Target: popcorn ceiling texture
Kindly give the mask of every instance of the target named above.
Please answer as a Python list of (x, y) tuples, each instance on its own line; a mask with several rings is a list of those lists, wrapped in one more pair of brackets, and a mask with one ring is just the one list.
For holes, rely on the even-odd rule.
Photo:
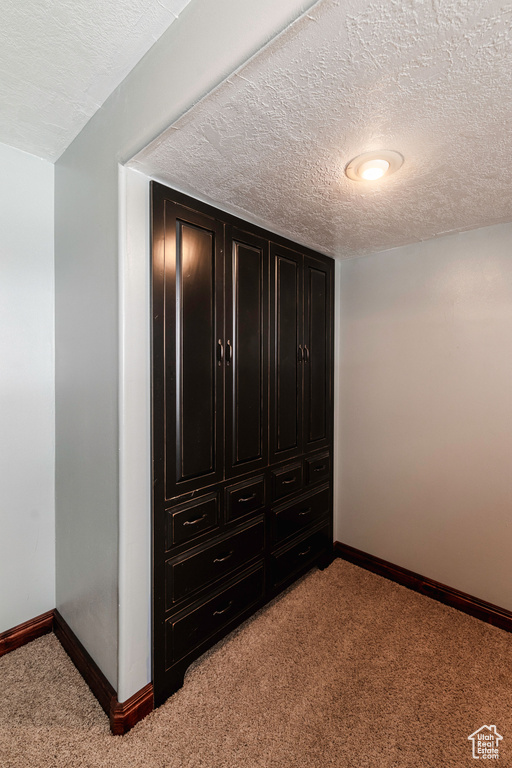
[(189, 0), (84, 0), (8, 0), (2, 6), (2, 18), (0, 26), (0, 141), (54, 162), (115, 88), (187, 5)]
[[(512, 220), (512, 129), (512, 3), (459, 0), (322, 0), (137, 156), (130, 165), (161, 181), (326, 253), (347, 258), (430, 238), (438, 234)], [(344, 166), (360, 152), (382, 148), (398, 150), (406, 159), (401, 171), (372, 185), (349, 181), (344, 174)]]

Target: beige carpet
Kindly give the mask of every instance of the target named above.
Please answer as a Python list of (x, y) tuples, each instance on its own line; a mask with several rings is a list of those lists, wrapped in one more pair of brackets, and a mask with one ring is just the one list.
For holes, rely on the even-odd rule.
[(85, 766), (127, 768), (261, 768), (392, 767), (457, 768), (475, 765), (468, 736), (483, 725), (495, 724), (501, 736), (499, 765), (512, 766), (512, 636), (338, 559), (324, 572), (314, 571), (195, 663), (189, 670), (184, 688), (124, 737), (110, 736), (107, 719), (53, 635), (47, 636), (0, 659), (0, 768), (81, 768)]

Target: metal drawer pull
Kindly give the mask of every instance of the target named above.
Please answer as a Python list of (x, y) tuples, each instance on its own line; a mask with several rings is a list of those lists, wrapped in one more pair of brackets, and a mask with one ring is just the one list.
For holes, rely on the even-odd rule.
[(222, 341), (221, 339), (218, 339), (217, 348), (217, 355), (218, 365), (221, 367), (224, 356), (224, 350), (223, 346)]
[(238, 502), (241, 503), (245, 503), (250, 501), (257, 497), (257, 493), (255, 492), (253, 492), (250, 496), (246, 497), (242, 497), (238, 499)]
[(214, 611), (213, 616), (221, 615), (225, 613), (231, 608), (233, 604), (233, 600), (230, 600), (226, 607), (222, 609)]
[(311, 550), (311, 546), (310, 546), (304, 551), (299, 553), (298, 556), (301, 557), (307, 555)]
[(309, 515), (312, 511), (312, 509), (313, 508), (309, 507), (305, 510), (300, 512), (299, 515), (300, 516), (305, 516)]
[(207, 517), (207, 513), (204, 513), (203, 515), (193, 520), (190, 520), (183, 522), (183, 526), (190, 525), (195, 525), (199, 523)]
[(233, 352), (231, 342), (230, 340), (227, 340), (226, 345), (226, 365), (229, 366), (233, 358)]
[(288, 484), (290, 484), (296, 481), (296, 476), (291, 477), (293, 478), (289, 478), (282, 481), (282, 483), (283, 485)]
[(306, 346), (308, 345), (304, 345), (305, 358), (305, 362), (309, 362), (310, 356), (310, 352), (308, 347)]
[(225, 555), (219, 558), (216, 558), (212, 561), (215, 563), (219, 563), (224, 562), (230, 558), (234, 553), (234, 550), (232, 550)]
[(322, 471), (326, 469), (326, 465), (324, 464), (320, 465), (318, 465), (318, 466), (314, 468), (314, 472), (318, 472)]

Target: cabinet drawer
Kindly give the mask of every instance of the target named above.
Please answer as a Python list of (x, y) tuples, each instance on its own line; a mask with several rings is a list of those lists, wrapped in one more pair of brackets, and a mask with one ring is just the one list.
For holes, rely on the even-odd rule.
[(264, 578), (263, 567), (254, 572), (242, 579), (216, 596), (210, 599), (179, 618), (168, 620), (166, 628), (166, 661), (168, 666), (187, 655), (192, 650), (239, 616), (263, 598)]
[(265, 503), (264, 482), (264, 478), (261, 476), (226, 488), (226, 513), (228, 521), (233, 520), (262, 508)]
[(272, 539), (274, 545), (283, 540), (300, 532), (301, 530), (320, 522), (322, 518), (328, 515), (329, 511), (330, 494), (329, 487), (327, 486), (318, 491), (304, 495), (299, 498), (280, 507), (272, 510)]
[(306, 570), (323, 551), (326, 550), (329, 544), (329, 528), (327, 527), (309, 535), (293, 546), (272, 557), (272, 580), (274, 586), (278, 586), (288, 578), (299, 573), (301, 570)]
[(284, 497), (302, 488), (303, 481), (302, 468), (302, 464), (296, 463), (279, 469), (272, 472), (272, 495), (274, 501)]
[(192, 553), (176, 562), (166, 562), (166, 604), (168, 609), (177, 601), (196, 591), (211, 582), (225, 576), (252, 559), (262, 552), (264, 544), (264, 523), (261, 521), (219, 541), (200, 551)]
[(166, 550), (175, 545), (180, 544), (192, 539), (201, 534), (214, 529), (219, 524), (220, 512), (220, 503), (219, 494), (216, 492), (181, 504), (167, 511), (166, 530)]
[(319, 456), (306, 458), (305, 461), (305, 467), (306, 483), (309, 485), (319, 482), (328, 480), (330, 475), (330, 458), (328, 452)]

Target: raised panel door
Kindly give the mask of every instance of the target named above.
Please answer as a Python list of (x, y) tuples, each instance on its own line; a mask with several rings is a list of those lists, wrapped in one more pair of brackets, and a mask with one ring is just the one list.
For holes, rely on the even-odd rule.
[(168, 499), (199, 486), (205, 486), (223, 478), (223, 364), (224, 344), (223, 313), (223, 256), (222, 252), (223, 226), (215, 220), (166, 200), (164, 210), (165, 223), (164, 264), (164, 364), (163, 368), (165, 404), (165, 498)]
[(268, 426), (268, 281), (269, 262), (268, 242), (248, 232), (228, 227), (226, 233), (226, 315), (225, 319), (226, 335), (225, 385), (226, 391), (226, 476), (232, 476), (263, 467), (267, 464)]
[(304, 363), (303, 367), (304, 385), (303, 431), (304, 439), (304, 452), (329, 445), (331, 437), (332, 403), (331, 381), (331, 265), (305, 255), (304, 262)]
[(271, 365), (270, 456), (272, 462), (292, 457), (301, 453), (302, 437), (302, 265), (303, 255), (289, 249), (272, 244), (271, 249), (272, 278), (271, 285)]

